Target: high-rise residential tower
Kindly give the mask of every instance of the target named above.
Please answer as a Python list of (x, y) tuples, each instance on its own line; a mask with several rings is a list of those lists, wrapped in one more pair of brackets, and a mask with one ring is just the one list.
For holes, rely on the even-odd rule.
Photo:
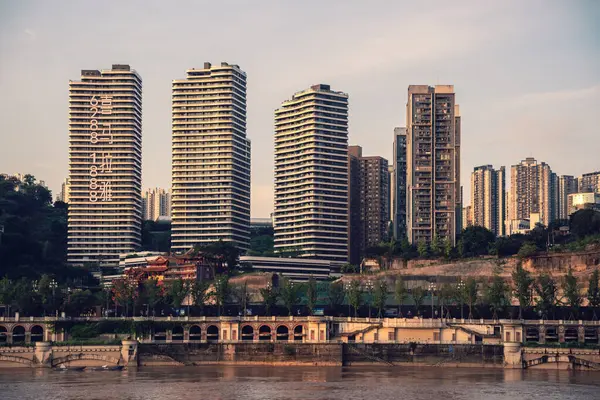
[(486, 165), (475, 167), (471, 177), (471, 194), (470, 223), (475, 226), (481, 226), (488, 229), (498, 236), (505, 236), (505, 221), (506, 217), (505, 212), (506, 208), (505, 203), (505, 167), (501, 166), (499, 170), (495, 170), (491, 165)]
[(556, 188), (555, 182), (556, 178), (548, 164), (536, 160), (530, 157), (511, 167), (511, 182), (509, 200), (509, 214), (508, 219), (512, 221), (531, 219), (533, 214), (539, 214), (539, 221), (546, 226), (555, 219), (556, 211), (554, 198), (556, 198), (555, 192)]
[(59, 193), (56, 198), (57, 201), (61, 201), (67, 203), (69, 202), (69, 180), (67, 177), (61, 184), (61, 189)]
[(204, 68), (187, 70), (187, 77), (172, 82), (172, 185), (171, 200), (172, 206), (172, 230), (171, 249), (175, 252), (187, 251), (196, 244), (206, 244), (217, 241), (234, 242), (243, 250), (249, 246), (250, 218), (250, 141), (246, 136), (246, 73), (237, 66), (222, 62), (220, 66), (213, 66), (209, 63), (204, 63)]
[(390, 186), (392, 189), (393, 196), (391, 196), (392, 209), (392, 213), (391, 217), (393, 226), (393, 233), (396, 240), (402, 240), (406, 235), (406, 215), (407, 205), (406, 201), (407, 197), (406, 187), (407, 155), (407, 141), (406, 128), (402, 127), (396, 127), (394, 131), (393, 165)]
[(368, 247), (375, 246), (382, 242), (387, 241), (390, 221), (389, 208), (389, 193), (390, 189), (388, 165), (388, 161), (380, 156), (362, 156), (362, 148), (358, 146), (349, 146), (348, 150), (350, 166), (357, 161), (358, 168), (350, 168), (349, 185), (350, 205), (350, 263), (358, 264)]
[(319, 84), (295, 94), (275, 111), (275, 208), (274, 212), (275, 250), (280, 253), (339, 261), (348, 261), (348, 206), (348, 94), (331, 90), (329, 85)]
[(558, 198), (558, 219), (564, 220), (569, 218), (569, 194), (578, 193), (578, 179), (572, 176), (563, 175), (559, 177)]
[(411, 243), (430, 242), (436, 237), (440, 240), (449, 240), (453, 246), (456, 242), (456, 234), (460, 229), (462, 208), (460, 186), (460, 117), (458, 107), (455, 103), (454, 87), (450, 85), (440, 85), (433, 87), (425, 85), (412, 85), (408, 87), (407, 121), (407, 229), (408, 238)]
[(579, 192), (593, 192), (600, 193), (600, 170), (595, 172), (587, 173), (580, 176), (578, 180)]
[(142, 151), (142, 81), (138, 73), (127, 65), (113, 65), (111, 70), (82, 70), (80, 81), (69, 81), (69, 177), (68, 242), (67, 259), (70, 264), (80, 266), (88, 263), (111, 266), (118, 265), (119, 255), (137, 250), (141, 242), (141, 185)]
[(145, 190), (142, 196), (142, 213), (144, 220), (150, 220), (155, 221), (160, 217), (170, 217), (171, 213), (171, 197), (169, 192), (164, 189), (158, 188), (154, 188)]

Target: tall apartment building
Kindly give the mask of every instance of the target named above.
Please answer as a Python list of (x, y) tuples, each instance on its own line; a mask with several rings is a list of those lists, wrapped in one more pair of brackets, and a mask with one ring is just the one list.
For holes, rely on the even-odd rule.
[(142, 211), (143, 219), (155, 221), (160, 217), (171, 217), (171, 197), (169, 192), (164, 189), (158, 188), (152, 188), (144, 191), (142, 198)]
[(578, 192), (578, 179), (572, 176), (563, 175), (559, 177), (558, 196), (558, 219), (564, 220), (569, 218), (569, 195)]
[(435, 236), (442, 240), (448, 239), (455, 246), (456, 236), (461, 226), (461, 216), (462, 210), (460, 188), (460, 118), (458, 106), (455, 102), (454, 86), (450, 85), (440, 85), (433, 87), (425, 85), (411, 85), (408, 89), (407, 122), (407, 232), (410, 243), (431, 242)]
[(392, 208), (392, 212), (391, 216), (394, 236), (397, 240), (403, 239), (406, 235), (407, 190), (406, 182), (407, 174), (407, 139), (406, 128), (397, 126), (394, 130), (393, 157), (393, 162), (392, 175), (390, 184), (393, 194), (391, 198)]
[(468, 206), (464, 206), (462, 210), (462, 225), (461, 225), (463, 230), (470, 226), (473, 226), (473, 219), (472, 221), (473, 215), (472, 207), (473, 206), (469, 205)]
[(348, 205), (348, 94), (331, 90), (330, 85), (318, 84), (295, 94), (275, 111), (275, 194), (274, 211), (275, 251), (282, 253), (292, 252), (302, 257), (319, 258), (342, 262), (348, 260)]
[(349, 218), (348, 233), (349, 237), (348, 260), (351, 264), (356, 265), (360, 263), (364, 249), (362, 243), (362, 238), (360, 230), (362, 214), (361, 211), (361, 164), (360, 160), (362, 156), (362, 148), (359, 146), (348, 146), (348, 214)]
[(57, 201), (59, 201), (67, 203), (69, 202), (69, 180), (70, 179), (66, 178), (65, 179), (61, 184), (61, 189), (59, 193), (56, 198)]
[(492, 165), (485, 165), (483, 166), (475, 167), (471, 175), (471, 215), (469, 216), (470, 222), (473, 226), (481, 226), (488, 229), (498, 236), (505, 236), (505, 223), (506, 217), (505, 212), (506, 208), (505, 203), (505, 167), (501, 166), (499, 170), (495, 170)]
[(557, 200), (558, 196), (556, 195), (558, 179), (547, 163), (537, 161), (530, 157), (511, 167), (511, 185), (509, 199), (509, 214), (508, 219), (512, 221), (523, 220), (529, 220), (533, 214), (539, 214), (539, 222), (547, 226), (556, 218)]
[(595, 172), (587, 173), (580, 176), (578, 180), (579, 192), (593, 192), (600, 193), (600, 170)]
[[(361, 146), (348, 146), (349, 164), (358, 163), (358, 169), (351, 168), (349, 177), (350, 185), (349, 191), (350, 199), (350, 214), (351, 218), (350, 225), (350, 262), (357, 265), (364, 254), (365, 249), (387, 240), (390, 218), (389, 193), (390, 189), (388, 161), (382, 157), (376, 156), (363, 157)], [(353, 218), (357, 213), (358, 217)]]
[(138, 73), (127, 65), (113, 65), (111, 70), (81, 70), (81, 81), (69, 81), (69, 177), (68, 240), (67, 259), (70, 264), (80, 266), (89, 263), (111, 266), (118, 266), (119, 255), (137, 250), (141, 242), (142, 109), (142, 81)]
[(205, 244), (221, 240), (235, 243), (242, 249), (248, 249), (250, 233), (250, 141), (246, 136), (246, 73), (236, 66), (222, 62), (220, 66), (213, 66), (209, 63), (204, 63), (204, 69), (187, 69), (187, 78), (172, 81), (172, 187), (171, 191), (172, 225), (171, 251), (183, 252), (198, 244)]

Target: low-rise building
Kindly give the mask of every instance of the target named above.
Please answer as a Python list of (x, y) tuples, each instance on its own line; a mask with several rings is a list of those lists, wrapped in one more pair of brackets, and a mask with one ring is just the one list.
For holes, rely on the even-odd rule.
[(568, 201), (569, 207), (569, 215), (574, 213), (579, 210), (584, 209), (591, 209), (600, 210), (600, 192), (587, 192), (585, 193), (576, 193), (568, 195), (569, 199)]
[(307, 280), (311, 276), (318, 280), (323, 280), (328, 279), (333, 276), (339, 276), (341, 267), (344, 263), (325, 260), (298, 258), (285, 258), (250, 256), (240, 256), (240, 263), (241, 267), (263, 272), (268, 272), (282, 275), (293, 280)]

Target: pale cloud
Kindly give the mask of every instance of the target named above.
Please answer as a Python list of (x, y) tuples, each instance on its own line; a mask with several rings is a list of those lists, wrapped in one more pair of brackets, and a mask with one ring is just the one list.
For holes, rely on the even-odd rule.
[(600, 95), (600, 83), (592, 86), (582, 88), (551, 91), (546, 92), (528, 93), (521, 95), (511, 103), (516, 106), (533, 105), (531, 104), (539, 105), (542, 103), (546, 103), (560, 101), (572, 101), (589, 99)]
[(28, 28), (24, 30), (24, 33), (28, 36), (31, 41), (35, 40), (37, 36), (35, 31), (34, 31), (31, 29)]

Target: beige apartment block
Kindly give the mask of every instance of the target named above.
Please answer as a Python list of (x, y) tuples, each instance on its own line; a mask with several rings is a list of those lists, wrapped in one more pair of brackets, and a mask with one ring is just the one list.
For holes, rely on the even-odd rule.
[(506, 234), (504, 225), (506, 220), (505, 209), (505, 166), (496, 171), (491, 165), (485, 165), (483, 166), (475, 167), (471, 175), (471, 206), (469, 219), (472, 225), (485, 227), (491, 231), (497, 236)]
[(275, 191), (274, 211), (275, 249), (278, 253), (344, 262), (348, 260), (348, 231), (349, 227), (348, 206), (348, 94), (331, 90), (330, 85), (318, 84), (295, 94), (275, 111)]
[(530, 157), (511, 167), (511, 183), (509, 199), (509, 220), (529, 220), (532, 214), (540, 214), (540, 222), (546, 226), (556, 218), (557, 214), (557, 194), (558, 178), (552, 171), (549, 165), (543, 162), (539, 162)]
[(250, 141), (246, 136), (246, 73), (236, 66), (224, 62), (217, 66), (205, 63), (203, 68), (187, 70), (187, 77), (172, 81), (172, 178), (171, 201), (172, 233), (171, 248), (173, 252), (184, 252), (197, 244), (206, 244), (217, 241), (233, 242), (243, 249), (249, 246), (250, 226)]
[(127, 65), (114, 65), (108, 70), (82, 70), (80, 81), (69, 81), (69, 173), (67, 189), (69, 206), (68, 211), (68, 240), (67, 261), (73, 265), (98, 264), (112, 266), (118, 265), (120, 254), (134, 251), (139, 247), (141, 240), (142, 117), (142, 81), (138, 73)]
[(454, 86), (450, 85), (440, 85), (433, 87), (425, 85), (411, 85), (408, 89), (407, 118), (407, 218), (407, 230), (408, 238), (411, 243), (430, 242), (436, 237), (441, 240), (448, 240), (455, 246), (457, 233), (461, 227), (461, 215), (462, 211), (460, 181), (460, 116), (458, 106), (455, 102)]

